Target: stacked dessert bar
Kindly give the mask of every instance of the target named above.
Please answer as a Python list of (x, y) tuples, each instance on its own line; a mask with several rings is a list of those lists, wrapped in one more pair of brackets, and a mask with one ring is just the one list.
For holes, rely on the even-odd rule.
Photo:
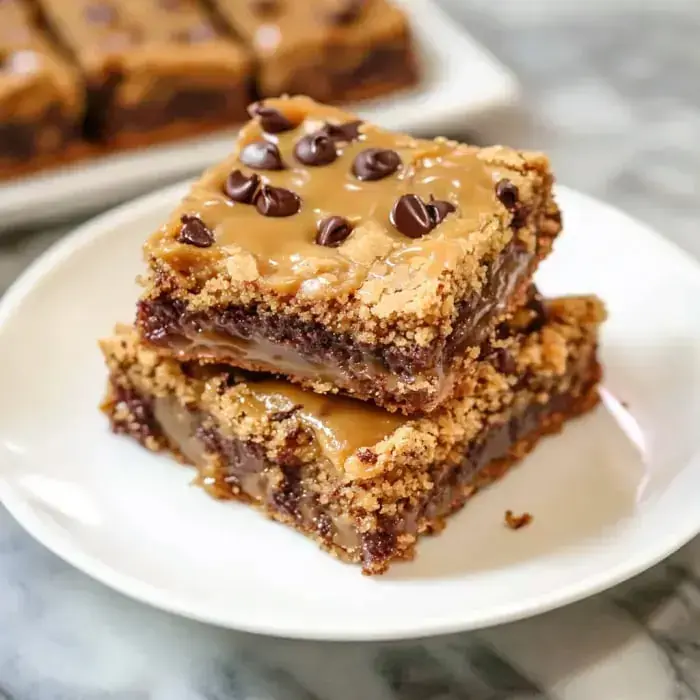
[(532, 276), (562, 227), (552, 192), (553, 179), (545, 156), (499, 147), (482, 149), (442, 139), (420, 140), (382, 130), (338, 109), (296, 96), (255, 104), (230, 157), (204, 174), (169, 218), (145, 245), (148, 272), (134, 327), (120, 327), (101, 344), (111, 374), (104, 407), (115, 431), (132, 436), (148, 449), (169, 451), (198, 469), (197, 483), (215, 497), (241, 500), (304, 533), (345, 561), (360, 563), (366, 574), (382, 574), (393, 561), (412, 558), (418, 535), (435, 531), (480, 488), (496, 479), (534, 447), (540, 438), (596, 404), (600, 370), (596, 353), (604, 306), (592, 296), (543, 300), (532, 284)]

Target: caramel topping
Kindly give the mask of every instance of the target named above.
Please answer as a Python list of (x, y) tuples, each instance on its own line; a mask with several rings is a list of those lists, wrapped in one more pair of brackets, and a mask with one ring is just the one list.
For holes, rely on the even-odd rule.
[(405, 417), (387, 412), (371, 404), (343, 397), (318, 395), (285, 382), (274, 380), (247, 383), (250, 393), (245, 397), (241, 396), (241, 404), (247, 415), (259, 418), (265, 415), (290, 412), (295, 407), (299, 408), (294, 412), (305, 426), (314, 432), (323, 453), (339, 471), (344, 471), (347, 460), (355, 456), (358, 450), (374, 446), (409, 420)]
[[(443, 140), (418, 140), (406, 135), (390, 133), (367, 123), (359, 125), (353, 116), (335, 108), (319, 105), (305, 97), (268, 100), (263, 104), (281, 114), (294, 128), (275, 134), (263, 131), (260, 118), (254, 119), (242, 129), (233, 156), (209, 171), (192, 189), (167, 229), (150, 238), (145, 252), (170, 262), (185, 274), (201, 267), (196, 259), (175, 248), (171, 230), (182, 214), (197, 215), (215, 234), (215, 246), (225, 258), (229, 249), (246, 251), (254, 257), (259, 275), (257, 283), (283, 293), (299, 293), (313, 298), (346, 294), (390, 276), (398, 287), (419, 268), (435, 278), (446, 270), (455, 269), (484, 239), (498, 254), (512, 236), (501, 224), (511, 217), (495, 194), (495, 183), (502, 179), (502, 169), (480, 158), (480, 149)], [(247, 177), (255, 171), (262, 184), (294, 193), (300, 204), (294, 216), (260, 216), (260, 208), (239, 204), (224, 194), (226, 180), (232, 171), (239, 170)], [(391, 211), (399, 197), (410, 194), (421, 199), (430, 211), (429, 228), (419, 240), (411, 240), (391, 223)], [(380, 180), (360, 180), (352, 171), (358, 157), (369, 152), (395, 153), (401, 164)], [(330, 216), (347, 220), (352, 232), (337, 246), (318, 246), (315, 238)], [(485, 230), (502, 231), (501, 236), (474, 235)], [(303, 149), (303, 159), (314, 162), (305, 166), (298, 156)], [(305, 158), (314, 152), (323, 157)], [(322, 134), (321, 145), (313, 139)]]

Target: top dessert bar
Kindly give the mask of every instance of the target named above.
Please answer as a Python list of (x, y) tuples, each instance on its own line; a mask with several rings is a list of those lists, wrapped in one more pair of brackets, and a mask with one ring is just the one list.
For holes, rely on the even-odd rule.
[(78, 137), (83, 110), (82, 90), (78, 75), (48, 42), (35, 25), (28, 6), (16, 0), (0, 1), (0, 176), (8, 169), (20, 168), (28, 158), (44, 159), (65, 148)]
[(407, 18), (400, 10), (384, 0), (213, 0), (214, 5), (225, 20), (255, 53), (258, 63), (258, 90), (262, 97), (302, 93), (321, 101), (332, 102), (370, 97), (413, 84), (418, 77)]
[(537, 262), (547, 254), (561, 226), (559, 212), (552, 198), (552, 176), (545, 156), (497, 146), (483, 149), (442, 139), (420, 140), (380, 129), (340, 110), (300, 97), (269, 100), (251, 107), (254, 118), (241, 132), (232, 156), (203, 175), (161, 229), (144, 246), (150, 272), (137, 315), (143, 338), (180, 359), (218, 360), (245, 368), (282, 374), (319, 392), (341, 391), (406, 414), (432, 410), (451, 394), (455, 376), (466, 372), (499, 318), (522, 302)]
[(86, 134), (90, 138), (120, 146), (136, 145), (191, 132), (193, 124), (205, 129), (242, 121), (251, 94), (249, 77), (251, 60), (246, 50), (219, 32), (206, 12), (191, 0), (37, 0), (48, 25), (73, 56), (84, 76), (87, 86)]

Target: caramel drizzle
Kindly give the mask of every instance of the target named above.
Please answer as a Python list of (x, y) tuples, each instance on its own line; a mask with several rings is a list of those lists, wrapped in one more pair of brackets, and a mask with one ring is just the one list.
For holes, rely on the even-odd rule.
[[(299, 126), (279, 134), (264, 134), (257, 119), (250, 122), (241, 131), (233, 156), (210, 171), (195, 185), (165, 231), (153, 237), (146, 249), (186, 272), (230, 258), (233, 278), (240, 264), (255, 271), (246, 280), (256, 279), (282, 292), (316, 295), (340, 294), (357, 289), (366, 281), (380, 279), (390, 274), (409, 276), (419, 267), (425, 274), (437, 277), (444, 269), (452, 269), (474, 245), (469, 236), (497, 217), (509, 216), (494, 194), (494, 184), (502, 175), (478, 157), (479, 149), (443, 140), (418, 140), (364, 123), (358, 140), (349, 143), (337, 142), (338, 158), (324, 166), (304, 166), (295, 158), (294, 149), (301, 137), (319, 130), (327, 123), (343, 124), (355, 117), (338, 109), (318, 105), (305, 97), (265, 101)], [(264, 217), (253, 205), (232, 201), (224, 192), (227, 177), (237, 168), (246, 176), (257, 174), (263, 183), (295, 192), (302, 200), (299, 213), (283, 218)], [(457, 210), (419, 240), (411, 240), (394, 228), (389, 217), (396, 200), (403, 194), (417, 194), (423, 201), (440, 200), (451, 203)], [(391, 149), (399, 155), (403, 165), (391, 176), (376, 181), (361, 181), (351, 172), (357, 154), (369, 148)], [(173, 245), (173, 234), (183, 214), (197, 215), (215, 234), (216, 244), (206, 253), (189, 251)], [(277, 145), (285, 170), (254, 170), (242, 164), (239, 155), (246, 146), (261, 139)], [(340, 246), (330, 248), (314, 242), (320, 223), (334, 215), (348, 220), (354, 231)]]

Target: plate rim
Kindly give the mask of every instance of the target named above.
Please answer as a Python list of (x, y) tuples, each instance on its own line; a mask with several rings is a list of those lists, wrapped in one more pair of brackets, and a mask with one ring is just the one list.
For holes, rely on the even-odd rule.
[[(456, 615), (450, 620), (421, 620), (418, 624), (402, 621), (382, 630), (359, 628), (340, 630), (317, 626), (302, 628), (284, 623), (280, 626), (265, 620), (254, 622), (236, 620), (235, 614), (224, 618), (192, 605), (182, 595), (165, 592), (160, 588), (131, 575), (122, 573), (98, 556), (89, 554), (64, 539), (60, 532), (45, 524), (27, 499), (20, 494), (0, 472), (0, 501), (15, 520), (32, 538), (75, 568), (110, 588), (137, 601), (180, 616), (221, 627), (282, 638), (329, 641), (381, 641), (418, 638), (479, 629), (531, 617), (583, 599), (616, 585), (642, 572), (676, 551), (700, 532), (700, 513), (697, 521), (688, 518), (684, 526), (665, 531), (654, 542), (654, 546), (639, 550), (610, 570), (598, 572), (574, 584), (563, 586), (554, 593), (531, 595), (526, 602), (504, 604), (483, 615)], [(191, 181), (187, 180), (159, 190), (117, 207), (85, 223), (57, 242), (31, 264), (11, 286), (0, 300), (0, 334), (23, 300), (43, 277), (78, 250), (95, 243), (120, 224), (121, 219), (142, 216), (167, 199), (175, 200), (183, 195)], [(700, 280), (700, 263), (676, 244), (628, 214), (603, 201), (563, 186), (556, 189), (567, 198), (577, 198), (584, 204), (597, 207), (606, 215), (621, 217), (644, 233), (674, 259), (675, 264), (682, 265)], [(2, 459), (11, 459), (6, 451)]]

